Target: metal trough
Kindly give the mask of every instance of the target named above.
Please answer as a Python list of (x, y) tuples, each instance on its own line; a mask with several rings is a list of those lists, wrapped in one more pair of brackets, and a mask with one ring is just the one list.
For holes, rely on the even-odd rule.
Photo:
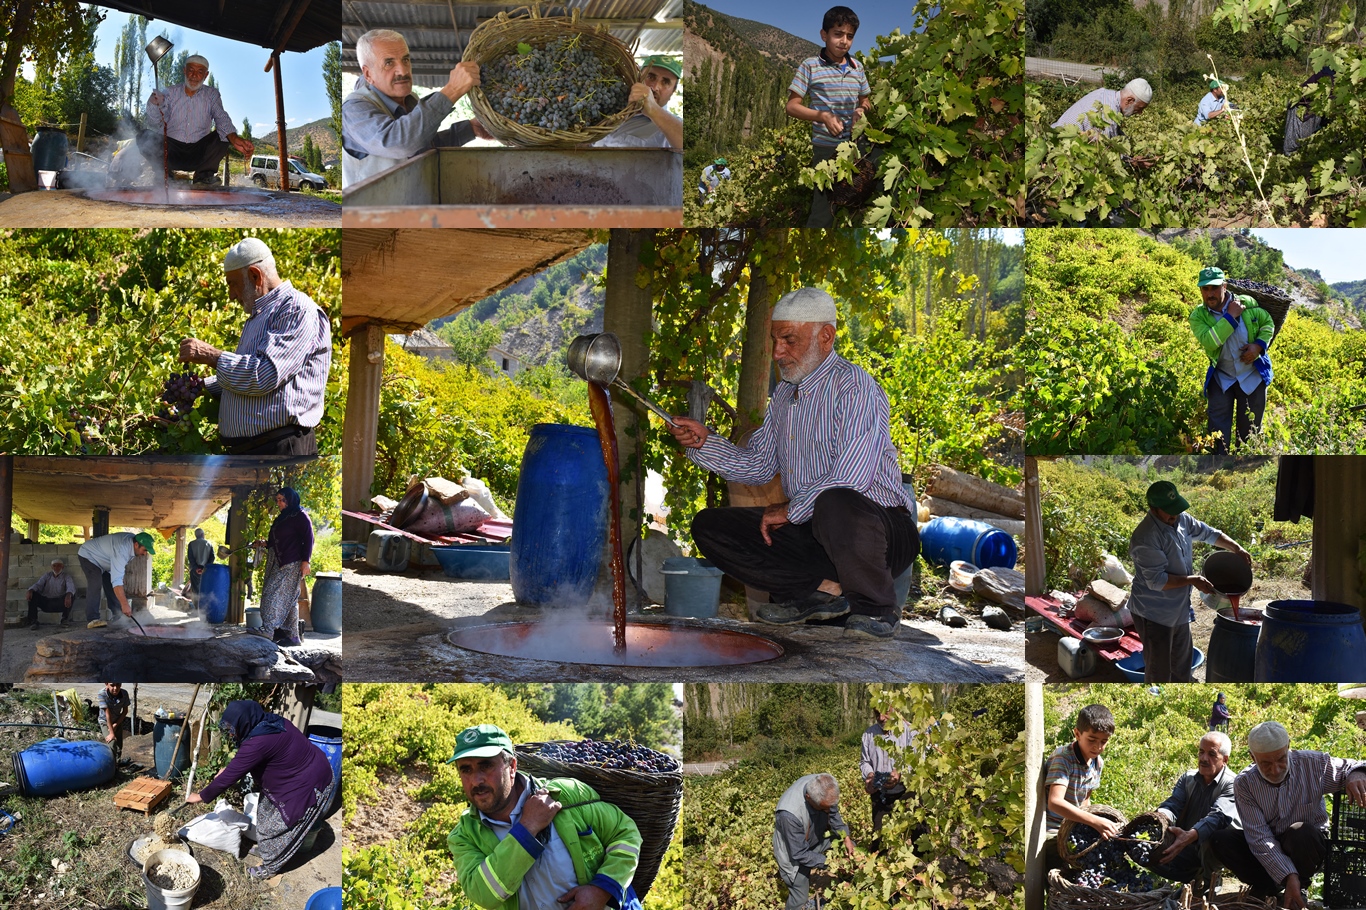
[(453, 227), (682, 227), (682, 154), (664, 149), (581, 149), (435, 148), (346, 189), (342, 226), (377, 228)]
[(174, 640), (202, 640), (216, 637), (216, 633), (212, 627), (200, 624), (165, 625), (153, 624), (146, 624), (139, 629), (137, 625), (127, 630), (129, 634), (151, 638)]
[(168, 188), (150, 187), (146, 188), (101, 189), (82, 191), (78, 193), (92, 200), (114, 202), (136, 205), (201, 206), (230, 206), (257, 203), (271, 199), (269, 194), (254, 190)]
[(603, 622), (546, 620), (473, 626), (450, 633), (446, 640), (459, 647), (492, 655), (562, 663), (640, 667), (694, 667), (739, 665), (763, 662), (783, 656), (783, 648), (773, 641), (748, 633), (671, 624), (628, 623), (626, 627), (626, 648), (624, 654), (613, 651), (612, 624)]

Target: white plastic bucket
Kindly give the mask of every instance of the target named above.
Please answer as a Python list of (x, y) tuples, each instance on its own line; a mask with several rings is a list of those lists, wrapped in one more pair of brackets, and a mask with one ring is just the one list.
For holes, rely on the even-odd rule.
[[(186, 853), (176, 850), (162, 850), (148, 857), (144, 862), (142, 874), (148, 900), (148, 910), (188, 910), (201, 881), (201, 872), (198, 862)], [(193, 875), (193, 883), (186, 888), (175, 890), (165, 889), (153, 883), (147, 872), (163, 863), (178, 865), (191, 871)]]

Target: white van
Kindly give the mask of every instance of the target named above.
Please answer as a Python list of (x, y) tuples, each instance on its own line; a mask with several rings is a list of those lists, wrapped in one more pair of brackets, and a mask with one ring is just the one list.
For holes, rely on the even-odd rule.
[[(253, 155), (250, 164), (249, 177), (258, 187), (279, 186), (278, 165), (279, 157), (271, 155)], [(290, 187), (306, 187), (316, 191), (323, 189), (327, 185), (324, 177), (304, 170), (301, 160), (290, 157)]]

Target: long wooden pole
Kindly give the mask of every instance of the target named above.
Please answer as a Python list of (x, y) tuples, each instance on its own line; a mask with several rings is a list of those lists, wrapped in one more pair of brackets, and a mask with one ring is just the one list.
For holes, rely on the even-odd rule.
[(279, 51), (271, 55), (273, 70), (277, 117), (277, 135), (279, 151), (279, 176), (281, 191), (288, 193), (290, 189), (289, 180), (289, 164), (286, 140), (286, 124), (283, 98), (281, 69), (279, 59)]
[(174, 746), (172, 754), (168, 762), (167, 774), (169, 779), (170, 773), (174, 770), (180, 745), (184, 735), (186, 727), (191, 725), (191, 716), (196, 699), (202, 684), (196, 684), (192, 696), (190, 704), (185, 716), (185, 721), (182, 725)]
[[(13, 511), (13, 486), (14, 456), (9, 454), (2, 454), (0, 458), (0, 516), (4, 516), (0, 523), (0, 596), (4, 596), (8, 589), (9, 566), (12, 547), (11, 523), (9, 517)], [(4, 632), (7, 604), (0, 606), (0, 654), (4, 654)]]

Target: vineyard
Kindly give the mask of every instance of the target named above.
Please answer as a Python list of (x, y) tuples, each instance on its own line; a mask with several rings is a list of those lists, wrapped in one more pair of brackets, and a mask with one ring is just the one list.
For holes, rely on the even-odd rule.
[(822, 905), (833, 910), (926, 910), (949, 907), (977, 910), (1016, 907), (1023, 857), (1019, 847), (1023, 822), (1023, 686), (969, 687), (944, 702), (944, 691), (932, 686), (873, 687), (873, 703), (925, 733), (914, 740), (913, 753), (894, 756), (911, 797), (886, 819), (876, 851), (872, 842), (870, 805), (858, 770), (859, 740), (856, 734), (832, 742), (810, 737), (769, 744), (767, 753), (716, 776), (687, 778), (683, 859), (689, 871), (690, 910), (769, 910), (782, 904), (786, 892), (773, 858), (774, 807), (784, 790), (801, 776), (820, 771), (831, 773), (840, 784), (840, 811), (860, 849), (851, 858), (837, 842), (829, 849), (824, 877), (813, 876), (813, 890), (823, 887)]
[(727, 157), (733, 177), (704, 205), (695, 190), (703, 161), (685, 170), (684, 223), (691, 226), (803, 224), (813, 188), (851, 182), (863, 157), (877, 160), (865, 201), (852, 208), (836, 208), (836, 224), (955, 226), (1016, 224), (1023, 207), (1024, 98), (1021, 29), (1024, 0), (945, 0), (918, 0), (906, 32), (881, 37), (871, 53), (857, 57), (867, 69), (873, 109), (833, 161), (811, 168), (810, 123), (798, 122), (760, 131)]
[[(1103, 453), (1118, 454), (1169, 454), (1202, 450), (1209, 445), (1203, 384), (1209, 362), (1187, 323), (1190, 311), (1201, 303), (1195, 277), (1204, 265), (1174, 247), (1127, 230), (1030, 230), (1025, 250), (1027, 325), (1019, 363), (1028, 376), (1026, 447), (1031, 454)], [(1366, 452), (1366, 418), (1357, 407), (1366, 403), (1366, 376), (1360, 366), (1366, 356), (1366, 332), (1342, 327), (1350, 315), (1328, 306), (1292, 308), (1269, 350), (1275, 373), (1268, 389), (1264, 425), (1238, 451), (1243, 454), (1313, 453), (1346, 454)]]
[[(177, 359), (182, 338), (192, 337), (229, 351), (235, 349), (248, 315), (242, 306), (229, 298), (221, 262), (224, 251), (243, 236), (240, 230), (17, 230), (0, 239), (0, 333), (6, 350), (0, 362), (0, 450), (49, 455), (201, 454), (218, 452), (215, 398), (186, 399), (195, 384), (185, 376), (197, 370), (200, 380), (210, 374), (203, 367), (187, 367)], [(259, 233), (274, 254), (280, 275), (337, 317), (341, 305), (340, 230), (293, 230)], [(340, 333), (335, 333), (325, 414), (317, 432), (320, 452), (339, 451), (346, 357)]]
[[(546, 721), (531, 708), (526, 686), (347, 684), (343, 697), (344, 752), (347, 774), (343, 776), (342, 798), (349, 843), (343, 854), (343, 894), (347, 910), (425, 910), (429, 908), (476, 909), (455, 880), (455, 866), (446, 839), (468, 805), (455, 767), (445, 763), (453, 752), (458, 732), (472, 724), (491, 723), (500, 726), (516, 744), (580, 739), (573, 722)], [(681, 910), (684, 894), (679, 859), (682, 844), (676, 834), (648, 896), (651, 910)]]

